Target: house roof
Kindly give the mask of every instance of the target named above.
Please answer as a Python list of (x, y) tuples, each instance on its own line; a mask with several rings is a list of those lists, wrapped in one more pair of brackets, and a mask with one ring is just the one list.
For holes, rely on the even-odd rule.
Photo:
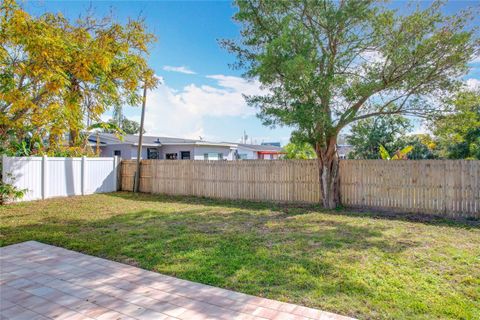
[[(231, 146), (235, 146), (235, 144), (227, 143), (222, 143), (212, 142), (201, 140), (167, 137), (151, 136), (147, 136), (143, 135), (143, 145), (148, 146), (175, 145), (181, 144), (198, 145)], [(138, 135), (127, 134), (123, 136), (123, 140), (122, 140), (114, 134), (108, 133), (98, 133), (99, 139), (101, 145), (125, 144), (138, 145)], [(89, 137), (89, 141), (94, 142), (96, 141), (97, 133), (92, 133)]]
[(353, 146), (349, 145), (339, 145), (338, 144), (337, 149), (338, 154), (345, 155), (352, 151), (353, 150)]
[[(258, 152), (271, 153), (280, 153), (284, 150), (280, 147), (271, 145), (263, 145), (243, 144), (227, 142), (213, 142), (201, 140), (153, 136), (143, 136), (143, 145), (146, 146), (179, 145), (216, 146), (236, 147), (243, 148)], [(100, 145), (108, 145), (123, 144), (138, 145), (138, 135), (134, 135), (130, 134), (124, 135), (122, 140), (114, 134), (108, 133), (98, 133), (98, 137), (100, 141)], [(97, 133), (91, 133), (88, 140), (93, 144), (95, 144), (97, 139)]]
[(283, 148), (277, 146), (269, 145), (262, 145), (244, 144), (238, 144), (239, 147), (259, 152), (274, 152), (279, 153), (283, 151)]
[(269, 145), (279, 147), (281, 147), (281, 143), (279, 142), (262, 142), (261, 145)]

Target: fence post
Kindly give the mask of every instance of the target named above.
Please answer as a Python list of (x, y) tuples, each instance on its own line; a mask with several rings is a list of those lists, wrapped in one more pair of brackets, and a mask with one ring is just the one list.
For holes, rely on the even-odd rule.
[(48, 157), (45, 155), (43, 155), (42, 160), (42, 171), (41, 175), (42, 187), (42, 199), (46, 199), (48, 196), (48, 180), (47, 182), (48, 174)]
[(6, 163), (7, 157), (4, 153), (2, 156), (2, 165), (1, 163), (2, 169), (1, 168), (2, 177), (2, 181), (3, 183), (7, 183), (7, 180), (6, 175), (7, 177), (6, 168)]
[(81, 194), (84, 195), (86, 194), (86, 157), (84, 156), (82, 156), (81, 165)]
[(118, 156), (114, 156), (113, 159), (113, 187), (114, 191), (118, 191)]

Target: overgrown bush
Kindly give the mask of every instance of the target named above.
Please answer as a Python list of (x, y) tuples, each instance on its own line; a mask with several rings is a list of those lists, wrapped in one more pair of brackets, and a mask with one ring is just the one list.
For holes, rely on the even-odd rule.
[(20, 189), (11, 184), (0, 181), (0, 204), (2, 205), (7, 203), (16, 199), (22, 198), (27, 190)]

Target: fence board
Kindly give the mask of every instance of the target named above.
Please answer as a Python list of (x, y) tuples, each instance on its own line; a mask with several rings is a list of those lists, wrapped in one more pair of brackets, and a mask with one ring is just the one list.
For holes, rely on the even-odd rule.
[[(453, 217), (461, 216), (480, 217), (480, 161), (454, 160), (385, 161), (381, 160), (340, 160), (340, 192), (342, 204), (348, 207), (362, 207), (396, 211), (443, 215)], [(172, 160), (143, 160), (141, 167), (140, 191), (176, 195), (190, 195), (229, 199), (235, 199), (314, 203), (321, 201), (317, 162), (313, 160), (280, 160), (216, 161)], [(122, 161), (122, 190), (133, 191), (133, 178), (135, 170), (135, 160)]]

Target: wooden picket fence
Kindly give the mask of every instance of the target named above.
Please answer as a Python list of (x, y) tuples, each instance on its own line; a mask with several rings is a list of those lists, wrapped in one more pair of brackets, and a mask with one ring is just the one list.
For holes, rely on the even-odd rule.
[[(140, 191), (150, 193), (160, 193), (176, 195), (188, 195), (232, 199), (304, 202), (320, 202), (320, 196), (318, 178), (318, 169), (315, 161), (285, 160), (209, 161), (181, 160), (143, 160), (141, 166)], [(122, 190), (132, 191), (133, 187), (135, 167), (135, 161), (129, 160), (122, 162)]]
[[(480, 161), (454, 160), (385, 161), (381, 160), (341, 160), (340, 165), (340, 191), (342, 204), (348, 207), (357, 207), (429, 214), (438, 214), (453, 217), (480, 217)], [(321, 201), (318, 179), (318, 169), (316, 160), (274, 160), (218, 161), (170, 160), (143, 160), (141, 165), (140, 192), (157, 193), (176, 195), (189, 195), (229, 199), (243, 199), (247, 200), (314, 203)], [(129, 191), (133, 189), (135, 166), (135, 160), (124, 160), (122, 164), (121, 190)]]
[(394, 211), (437, 214), (458, 217), (464, 217), (471, 216), (480, 218), (480, 161), (462, 160), (419, 160), (415, 161), (409, 160), (394, 161), (374, 160), (345, 160), (340, 162), (340, 175), (341, 179), (340, 192), (343, 205), (350, 207), (364, 207), (386, 209)]

